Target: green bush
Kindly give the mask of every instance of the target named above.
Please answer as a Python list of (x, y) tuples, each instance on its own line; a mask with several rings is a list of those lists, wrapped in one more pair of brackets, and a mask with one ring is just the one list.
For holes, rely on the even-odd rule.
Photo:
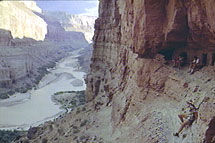
[(0, 99), (5, 99), (9, 98), (9, 95), (5, 94), (0, 94)]
[(3, 130), (1, 131), (0, 132), (0, 143), (10, 143), (16, 139), (20, 138), (23, 134), (24, 135), (25, 132), (21, 131), (17, 131), (15, 130), (13, 131)]

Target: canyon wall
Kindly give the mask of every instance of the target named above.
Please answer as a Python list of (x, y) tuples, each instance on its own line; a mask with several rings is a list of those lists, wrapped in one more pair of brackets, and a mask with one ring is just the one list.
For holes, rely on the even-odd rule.
[(47, 32), (47, 25), (44, 20), (35, 14), (35, 12), (41, 12), (41, 9), (37, 6), (35, 2), (31, 1), (32, 2), (20, 1), (12, 1), (14, 2), (6, 1), (1, 1), (0, 4), (0, 29), (11, 31), (12, 37), (15, 38), (22, 38), (26, 37), (28, 38), (32, 38), (36, 40), (44, 40)]
[[(215, 3), (213, 0), (189, 0), (185, 1), (169, 0), (145, 0), (141, 1), (129, 0), (100, 0), (99, 11), (99, 16), (95, 24), (94, 47), (92, 59), (91, 70), (86, 79), (87, 85), (87, 100), (92, 101), (99, 106), (99, 102), (103, 102), (112, 108), (111, 114), (112, 132), (113, 136), (117, 136), (114, 142), (158, 143), (188, 143), (209, 143), (214, 142), (214, 136), (209, 133), (214, 127), (213, 122), (215, 113), (213, 110), (215, 101), (213, 87), (211, 82), (214, 78), (206, 68), (199, 72), (191, 76), (184, 72), (179, 72), (167, 65), (164, 59), (170, 55), (170, 60), (175, 54), (182, 52), (187, 52), (188, 60), (198, 53), (204, 53), (211, 54), (215, 46), (215, 23), (214, 21), (215, 11), (212, 7)], [(199, 118), (197, 122), (183, 132), (183, 137), (174, 137), (172, 134), (177, 131), (180, 126), (180, 121), (177, 116), (186, 105), (187, 100), (192, 100), (196, 106), (199, 106)], [(206, 79), (210, 79), (207, 83)]]
[(41, 14), (41, 9), (37, 6), (35, 2), (25, 1), (1, 1), (0, 4), (0, 98), (4, 98), (8, 97), (8, 94), (12, 94), (15, 92), (25, 92), (34, 86), (38, 83), (45, 73), (47, 73), (46, 69), (54, 66), (56, 61), (68, 55), (68, 52), (76, 49), (86, 47), (88, 43), (85, 38), (83, 33), (79, 32), (67, 31), (66, 32), (59, 22), (54, 19), (48, 17)]
[(76, 15), (69, 14), (64, 12), (43, 12), (45, 13), (43, 14), (52, 19), (54, 19), (60, 23), (61, 25), (65, 30), (66, 31), (73, 31), (80, 32), (84, 33), (86, 40), (91, 43), (92, 42), (92, 38), (94, 34), (94, 25), (96, 17), (92, 16)]

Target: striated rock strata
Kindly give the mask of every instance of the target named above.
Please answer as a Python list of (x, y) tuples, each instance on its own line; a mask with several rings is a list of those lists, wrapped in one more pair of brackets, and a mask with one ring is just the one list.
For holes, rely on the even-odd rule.
[[(207, 72), (199, 71), (198, 75), (188, 76), (186, 72), (179, 73), (169, 66), (165, 65), (165, 61), (160, 54), (162, 54), (165, 59), (169, 60), (183, 52), (186, 52), (188, 63), (194, 55), (198, 55), (202, 64), (212, 65), (214, 60), (212, 54), (215, 44), (214, 17), (215, 10), (210, 7), (215, 4), (212, 0), (195, 1), (191, 0), (186, 1), (166, 0), (146, 0), (142, 1), (128, 0), (129, 1), (120, 0), (114, 1), (100, 0), (99, 18), (95, 22), (94, 49), (92, 58), (91, 71), (87, 79), (87, 100), (95, 102), (95, 105), (100, 98), (107, 97), (106, 101), (111, 105), (111, 121), (113, 129), (113, 134), (120, 134), (115, 142), (133, 142), (156, 143), (154, 142), (171, 143), (199, 143), (204, 142), (209, 134), (207, 130), (213, 121), (214, 113), (213, 108), (215, 99), (210, 84), (205, 85), (204, 81), (196, 81), (195, 78), (200, 77), (211, 78)], [(180, 126), (180, 121), (177, 116), (185, 105), (185, 101), (192, 99), (196, 106), (200, 106), (198, 123), (187, 129), (184, 133), (183, 137), (178, 138), (171, 135), (177, 131)], [(207, 54), (206, 63), (204, 63), (204, 58), (201, 54)], [(188, 82), (188, 88), (182, 85)], [(208, 102), (204, 102), (205, 98), (209, 98)], [(213, 134), (211, 140), (207, 142), (212, 142)], [(195, 92), (196, 85), (198, 90)]]

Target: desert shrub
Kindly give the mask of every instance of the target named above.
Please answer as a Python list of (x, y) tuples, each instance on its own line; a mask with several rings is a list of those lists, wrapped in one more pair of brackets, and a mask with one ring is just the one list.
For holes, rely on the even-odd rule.
[(0, 99), (5, 99), (9, 98), (9, 95), (5, 94), (0, 94)]
[(11, 131), (5, 130), (1, 130), (0, 133), (0, 143), (10, 143), (15, 140), (19, 138), (23, 135), (24, 135), (25, 132), (21, 131), (15, 131), (17, 130)]

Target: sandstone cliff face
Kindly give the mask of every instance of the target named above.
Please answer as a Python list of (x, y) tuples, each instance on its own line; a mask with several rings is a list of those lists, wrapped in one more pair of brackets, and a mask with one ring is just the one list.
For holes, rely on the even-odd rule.
[(87, 45), (88, 45), (88, 43), (85, 38), (84, 33), (72, 31), (65, 31), (64, 29), (58, 20), (54, 19), (53, 18), (48, 16), (49, 15), (40, 14), (40, 17), (42, 17), (48, 25), (47, 27), (48, 31), (45, 37), (46, 40), (58, 42), (69, 43), (70, 46), (71, 44), (71, 47), (83, 47)]
[(59, 21), (62, 27), (67, 31), (73, 31), (80, 32), (84, 33), (86, 40), (91, 43), (92, 42), (92, 38), (94, 33), (94, 25), (96, 17), (91, 16), (77, 15), (73, 15), (62, 12), (44, 12), (44, 16), (45, 14), (46, 16), (56, 20), (57, 21)]
[(0, 4), (0, 29), (10, 30), (13, 37), (14, 38), (21, 38), (25, 37), (32, 38), (36, 40), (44, 40), (45, 36), (47, 32), (47, 25), (44, 20), (35, 14), (34, 12), (41, 12), (41, 8), (37, 7), (35, 2), (31, 1), (12, 1), (14, 2), (8, 1), (1, 1)]
[[(215, 3), (213, 0), (208, 0), (196, 1), (190, 0), (186, 1), (168, 0), (146, 0), (142, 1), (128, 0), (129, 1), (120, 0), (114, 1), (100, 0), (99, 18), (95, 22), (94, 49), (92, 58), (91, 71), (87, 78), (87, 100), (95, 102), (95, 107), (102, 100), (110, 105), (112, 109), (111, 114), (111, 120), (113, 128), (112, 132), (116, 142), (120, 142), (153, 143), (157, 142), (168, 143), (194, 143), (213, 142), (214, 135), (209, 135), (210, 131), (214, 131), (212, 124), (214, 120), (213, 102), (215, 101), (210, 81), (206, 82), (204, 79), (214, 79), (210, 75), (207, 68), (200, 71), (190, 77), (186, 72), (179, 72), (164, 64), (164, 59), (159, 53), (165, 54), (172, 50), (173, 55), (182, 50), (188, 53), (188, 59), (201, 52), (211, 54), (214, 49), (215, 43), (215, 33), (214, 29), (215, 25), (214, 19), (215, 11), (212, 7)], [(196, 106), (200, 106), (198, 122), (184, 132), (182, 137), (178, 138), (171, 135), (177, 131), (180, 126), (180, 122), (177, 116), (185, 105), (185, 101), (192, 99)]]

